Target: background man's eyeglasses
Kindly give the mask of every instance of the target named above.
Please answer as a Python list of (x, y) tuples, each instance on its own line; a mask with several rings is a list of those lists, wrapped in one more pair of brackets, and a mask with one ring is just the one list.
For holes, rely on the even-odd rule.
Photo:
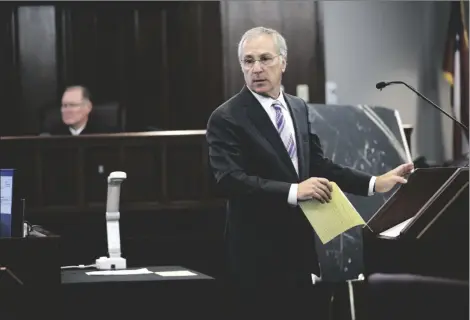
[(61, 108), (77, 108), (83, 105), (84, 103), (84, 101), (83, 101), (79, 103), (69, 103), (61, 104)]

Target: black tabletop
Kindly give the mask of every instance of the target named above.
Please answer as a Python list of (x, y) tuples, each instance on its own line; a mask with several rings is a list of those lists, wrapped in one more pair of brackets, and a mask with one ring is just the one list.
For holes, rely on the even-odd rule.
[[(99, 271), (101, 270), (91, 269), (65, 270), (61, 272), (61, 280), (62, 284), (98, 283), (115, 282), (138, 282), (159, 281), (192, 280), (216, 280), (211, 277), (196, 271), (179, 266), (149, 266), (151, 267), (131, 268), (127, 270), (134, 270), (144, 268), (146, 268), (153, 273), (134, 275), (87, 275), (87, 272), (94, 271)], [(197, 275), (185, 276), (162, 276), (155, 273), (155, 272), (176, 271), (183, 271), (183, 270), (192, 272)]]

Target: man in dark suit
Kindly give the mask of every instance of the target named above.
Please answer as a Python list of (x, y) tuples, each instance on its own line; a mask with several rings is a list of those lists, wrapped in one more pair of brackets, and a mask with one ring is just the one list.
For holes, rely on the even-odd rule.
[(117, 132), (116, 128), (111, 128), (100, 121), (96, 118), (90, 115), (93, 107), (90, 91), (85, 86), (71, 86), (66, 89), (62, 97), (61, 110), (62, 122), (47, 130), (50, 135), (72, 135), (74, 136), (88, 134), (111, 133)]
[(331, 181), (336, 182), (343, 191), (365, 196), (388, 191), (397, 183), (406, 183), (404, 176), (413, 170), (413, 164), (405, 164), (379, 177), (373, 177), (367, 174), (337, 165), (324, 157), (318, 136), (310, 132), (305, 101), (281, 91), (281, 77), (286, 68), (287, 48), (284, 38), (275, 30), (259, 27), (247, 31), (240, 41), (238, 53), (246, 85), (241, 91), (214, 111), (208, 122), (207, 129), (210, 163), (219, 188), (228, 199), (227, 208), (226, 239), (228, 260), (229, 278), (234, 286), (241, 290), (242, 296), (254, 298), (265, 297), (266, 306), (276, 315), (284, 303), (289, 296), (298, 302), (296, 292), (309, 289), (312, 285), (311, 274), (321, 275), (314, 244), (314, 232), (298, 205), (298, 201), (313, 199), (327, 203), (331, 198)]

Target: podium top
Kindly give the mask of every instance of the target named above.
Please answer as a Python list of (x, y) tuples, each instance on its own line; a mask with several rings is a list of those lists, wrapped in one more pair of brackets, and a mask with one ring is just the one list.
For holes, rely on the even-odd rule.
[(365, 227), (370, 229), (375, 234), (379, 234), (388, 229), (396, 225), (414, 217), (446, 183), (452, 177), (464, 168), (445, 167), (443, 168), (435, 168), (417, 169), (412, 173), (408, 179), (408, 183), (401, 186), (390, 198), (371, 218)]

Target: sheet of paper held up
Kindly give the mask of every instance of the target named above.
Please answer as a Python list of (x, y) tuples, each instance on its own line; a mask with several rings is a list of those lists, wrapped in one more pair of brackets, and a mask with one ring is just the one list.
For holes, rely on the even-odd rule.
[(327, 243), (339, 235), (352, 228), (359, 225), (365, 225), (366, 223), (352, 205), (336, 183), (330, 182), (332, 184), (333, 190), (331, 194), (332, 198), (329, 203), (322, 203), (314, 199), (300, 202), (299, 205), (317, 234), (323, 244)]
[(87, 275), (132, 275), (149, 274), (154, 273), (145, 268), (140, 268), (142, 269), (126, 270), (110, 270), (94, 271), (86, 272)]

